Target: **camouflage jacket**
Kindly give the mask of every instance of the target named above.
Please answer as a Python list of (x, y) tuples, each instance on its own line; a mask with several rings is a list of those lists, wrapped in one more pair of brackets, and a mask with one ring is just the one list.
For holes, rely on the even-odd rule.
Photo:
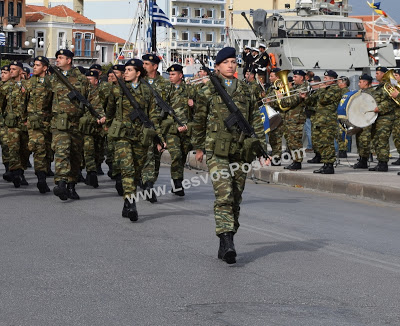
[(316, 95), (318, 99), (317, 101), (316, 112), (314, 119), (314, 124), (319, 125), (333, 124), (337, 124), (337, 109), (339, 104), (342, 97), (342, 91), (335, 83), (334, 85), (330, 85), (325, 88), (321, 88), (316, 91)]
[(37, 116), (42, 120), (49, 121), (51, 120), (52, 110), (52, 98), (53, 94), (51, 90), (50, 76), (40, 77), (36, 76), (32, 76), (29, 80), (26, 81), (26, 88), (28, 96), (28, 107), (27, 105), (28, 116)]
[[(175, 87), (175, 85), (171, 85), (170, 98), (170, 105), (174, 111), (177, 117), (183, 124), (187, 124), (193, 120), (193, 108), (189, 107), (188, 102), (190, 95), (190, 87), (183, 82), (182, 82), (178, 88)], [(166, 118), (173, 121), (173, 119), (170, 115)], [(176, 124), (176, 128), (178, 127)]]
[(390, 96), (384, 89), (384, 83), (380, 83), (375, 89), (375, 91), (373, 91), (372, 95), (377, 103), (379, 110), (378, 116), (390, 115), (393, 114), (393, 109), (398, 106), (397, 105)]
[[(228, 130), (223, 121), (230, 115), (230, 112), (215, 89), (210, 80), (201, 90), (197, 98), (197, 106), (193, 121), (192, 142), (194, 149), (205, 149), (208, 151), (214, 151), (216, 133), (220, 131), (231, 133), (236, 143), (239, 139), (240, 135), (236, 128), (232, 131)], [(265, 144), (265, 138), (263, 125), (260, 113), (255, 96), (250, 91), (248, 87), (244, 82), (237, 80), (237, 86), (231, 95), (232, 99), (245, 118), (253, 127), (262, 144)], [(227, 87), (220, 77), (221, 83), (226, 90)]]
[(281, 106), (285, 108), (289, 108), (289, 110), (285, 112), (289, 115), (293, 114), (296, 115), (300, 115), (298, 114), (304, 113), (305, 104), (303, 99), (300, 95), (299, 90), (306, 90), (308, 84), (307, 82), (303, 82), (303, 83), (299, 85), (295, 85), (290, 91), (292, 96), (284, 97), (286, 98), (281, 99)]
[(147, 75), (145, 79), (157, 92), (162, 98), (163, 100), (168, 102), (170, 98), (171, 84), (168, 80), (162, 77), (161, 75), (157, 74), (157, 75), (154, 79), (150, 79)]
[(259, 84), (258, 84), (256, 80), (254, 80), (250, 82), (249, 81), (248, 86), (250, 90), (255, 96), (257, 100), (258, 105), (259, 107), (262, 106), (262, 98), (261, 93), (262, 95), (263, 90)]
[(17, 117), (18, 127), (25, 123), (27, 119), (27, 93), (25, 83), (27, 81), (23, 80), (17, 82), (13, 80), (9, 80), (9, 81), (3, 84), (0, 91), (0, 103), (2, 103), (2, 109), (4, 118), (9, 114), (13, 114)]
[[(106, 124), (109, 128), (114, 120), (121, 122), (122, 126), (126, 131), (124, 138), (133, 138), (140, 135), (143, 129), (143, 125), (139, 118), (132, 122), (129, 116), (134, 109), (125, 95), (119, 85), (113, 85), (109, 98), (106, 116)], [(138, 103), (141, 108), (146, 115), (153, 123), (156, 129), (158, 136), (163, 140), (160, 127), (160, 119), (161, 117), (156, 107), (155, 99), (149, 88), (140, 82), (135, 90), (130, 82), (126, 82), (126, 85), (130, 92)]]
[(112, 83), (106, 82), (107, 81), (103, 81), (99, 83), (97, 87), (98, 89), (98, 94), (100, 101), (102, 109), (103, 107), (103, 111), (105, 114), (107, 106), (108, 102), (108, 98), (111, 92), (112, 87)]

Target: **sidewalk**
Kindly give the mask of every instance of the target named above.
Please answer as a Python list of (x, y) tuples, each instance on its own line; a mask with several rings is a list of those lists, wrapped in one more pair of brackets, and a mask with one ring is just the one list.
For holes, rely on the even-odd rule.
[[(400, 175), (396, 175), (400, 170), (400, 166), (390, 165), (395, 159), (389, 160), (389, 172), (374, 172), (366, 170), (355, 170), (351, 167), (357, 162), (358, 155), (353, 153), (348, 153), (348, 159), (340, 159), (340, 162), (335, 169), (335, 174), (329, 175), (314, 174), (313, 171), (320, 168), (322, 164), (316, 164), (302, 163), (302, 170), (294, 171), (288, 171), (283, 168), (290, 164), (288, 163), (278, 167), (264, 167), (259, 170), (254, 172), (254, 177), (273, 184), (280, 184), (311, 189), (328, 192), (344, 194), (354, 197), (369, 198), (385, 202), (400, 203)], [(188, 163), (191, 167), (203, 170), (207, 170), (204, 160), (201, 164), (195, 161), (195, 155), (191, 152), (189, 155)], [(170, 164), (169, 152), (165, 152), (162, 157), (162, 163)], [(306, 153), (305, 162), (313, 157), (314, 153)], [(369, 164), (374, 167), (377, 163), (374, 157), (374, 161)], [(396, 160), (398, 153), (394, 153)]]

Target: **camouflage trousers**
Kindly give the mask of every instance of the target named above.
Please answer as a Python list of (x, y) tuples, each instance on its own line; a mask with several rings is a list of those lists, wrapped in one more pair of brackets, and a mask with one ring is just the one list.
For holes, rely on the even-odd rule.
[(315, 143), (313, 138), (313, 146), (317, 146), (314, 148), (318, 148), (318, 151), (321, 155), (321, 162), (326, 163), (334, 163), (336, 160), (335, 148), (334, 143), (334, 138), (337, 133), (337, 121), (325, 124), (318, 124), (314, 123), (312, 126), (312, 132), (315, 138), (316, 142)]
[(384, 162), (388, 162), (389, 160), (390, 149), (389, 140), (392, 130), (394, 119), (394, 115), (390, 114), (381, 116), (378, 113), (378, 118), (372, 126), (372, 142), (375, 149), (377, 155), (378, 161)]
[(275, 156), (281, 158), (282, 154), (282, 141), (284, 129), (283, 123), (282, 123), (274, 130), (269, 132), (268, 135), (269, 143), (272, 149), (272, 156)]
[(295, 153), (292, 158), (294, 162), (302, 162), (303, 160), (302, 151), (299, 150), (303, 148), (303, 141), (302, 143), (304, 125), (306, 120), (306, 115), (302, 112), (303, 108), (296, 108), (290, 110), (286, 112), (284, 120), (284, 130), (283, 135), (286, 140), (287, 148), (291, 153)]
[(46, 127), (42, 129), (28, 129), (29, 138), (29, 142), (28, 147), (31, 152), (33, 152), (34, 164), (34, 168), (35, 172), (39, 172), (39, 171), (47, 173), (50, 165), (53, 158), (53, 154), (51, 149), (51, 145), (52, 137), (51, 132)]
[(103, 163), (105, 159), (105, 141), (106, 137), (104, 135), (102, 130), (101, 129), (97, 136), (96, 134), (95, 136), (95, 143), (96, 147), (95, 154), (95, 160), (97, 165), (101, 165), (102, 161)]
[(2, 152), (2, 160), (3, 164), (5, 163), (9, 163), (9, 158), (8, 139), (8, 132), (7, 127), (3, 126), (1, 127), (0, 128), (0, 141)]
[(78, 177), (80, 172), (80, 168), (82, 160), (83, 144), (83, 135), (79, 130), (74, 128), (67, 131), (60, 131), (56, 129), (52, 129), (52, 149), (55, 153), (54, 157), (55, 165), (55, 175), (54, 179), (56, 183), (62, 179), (68, 183), (77, 183)]
[(104, 139), (99, 133), (95, 132), (89, 135), (84, 134), (84, 143), (83, 147), (84, 153), (84, 160), (87, 173), (88, 172), (97, 172), (97, 165), (101, 163), (100, 159), (101, 155), (102, 148), (104, 147)]
[(313, 127), (315, 123), (315, 114), (312, 114), (310, 118), (311, 124), (311, 133), (312, 145), (314, 152), (319, 153), (320, 153), (319, 143), (319, 139), (316, 137), (316, 133), (313, 131)]
[(15, 170), (20, 169), (26, 170), (28, 161), (29, 160), (30, 152), (28, 148), (29, 137), (27, 131), (24, 131), (20, 128), (8, 128), (8, 137), (9, 159), (9, 168), (11, 172)]
[(115, 158), (115, 144), (116, 140), (115, 139), (111, 137), (107, 137), (106, 140), (106, 158), (106, 162), (109, 166), (110, 162), (112, 165), (112, 175), (115, 176), (121, 173), (121, 171), (118, 165), (118, 161)]
[(364, 128), (363, 127), (362, 131), (356, 134), (356, 141), (358, 153), (360, 157), (364, 158), (368, 158), (371, 151), (371, 134), (372, 126), (369, 126)]
[[(236, 233), (240, 225), (239, 223), (240, 207), (243, 192), (245, 187), (246, 173), (241, 170), (243, 162), (239, 154), (232, 155), (227, 158), (219, 157), (215, 155), (211, 152), (207, 152), (207, 164), (210, 178), (213, 184), (215, 198), (214, 205), (214, 214), (216, 225), (216, 234), (218, 235), (222, 233), (232, 231)], [(228, 178), (224, 172), (225, 171), (230, 171), (230, 164), (236, 163), (240, 166), (238, 170), (234, 172), (233, 176), (227, 172)]]
[(400, 154), (400, 107), (396, 107), (398, 108), (395, 108), (395, 118), (392, 129), (392, 133), (394, 144), (396, 148), (398, 153)]
[(167, 134), (166, 138), (167, 148), (169, 153), (171, 157), (171, 179), (183, 179), (184, 175), (184, 166), (186, 162), (187, 156), (191, 148), (190, 136), (185, 135), (181, 133), (175, 135), (171, 134)]
[(124, 194), (124, 198), (129, 198), (132, 194), (136, 194), (136, 190), (139, 183), (145, 159), (146, 159), (147, 148), (142, 146), (141, 142), (136, 137), (134, 140), (130, 139), (122, 138), (118, 138), (115, 142), (115, 160), (121, 170), (123, 190)]
[(338, 122), (337, 135), (335, 136), (336, 142), (337, 142), (339, 151), (346, 151), (347, 153), (347, 145), (348, 141), (345, 137), (343, 140), (343, 132), (344, 130), (342, 126)]
[(159, 152), (157, 148), (157, 144), (153, 143), (155, 144), (152, 145), (148, 148), (145, 161), (141, 176), (142, 182), (144, 183), (148, 181), (154, 183), (157, 181), (159, 173), (161, 158), (162, 153)]

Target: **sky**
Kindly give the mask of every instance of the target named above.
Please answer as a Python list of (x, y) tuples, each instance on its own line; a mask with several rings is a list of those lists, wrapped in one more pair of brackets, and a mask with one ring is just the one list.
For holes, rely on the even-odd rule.
[[(384, 11), (400, 25), (400, 0), (375, 0), (375, 2), (380, 2), (381, 4), (380, 9)], [(372, 10), (367, 4), (366, 0), (349, 0), (349, 4), (353, 7), (352, 15), (372, 15)], [(368, 2), (373, 2), (373, 0), (369, 0)]]

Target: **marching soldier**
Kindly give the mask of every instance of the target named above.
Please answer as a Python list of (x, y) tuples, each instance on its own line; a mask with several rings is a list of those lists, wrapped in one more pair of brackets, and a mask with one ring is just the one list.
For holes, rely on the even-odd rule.
[(397, 105), (392, 98), (396, 98), (400, 93), (396, 90), (389, 95), (384, 89), (385, 82), (383, 80), (383, 76), (389, 70), (385, 67), (376, 67), (376, 80), (380, 83), (373, 93), (374, 98), (377, 103), (377, 108), (375, 108), (375, 112), (379, 114), (375, 122), (372, 126), (372, 141), (376, 151), (378, 163), (375, 167), (369, 168), (369, 171), (387, 172), (388, 170), (389, 152), (390, 154), (389, 140), (395, 118), (394, 113), (394, 109)]
[(28, 149), (28, 142), (29, 138), (27, 128), (27, 94), (25, 85), (22, 79), (23, 66), (21, 62), (14, 61), (10, 63), (10, 73), (11, 79), (8, 83), (4, 84), (1, 90), (0, 100), (3, 104), (4, 122), (8, 131), (9, 165), (9, 171), (12, 172), (12, 180), (16, 188), (18, 188), (22, 185), (28, 185), (28, 184), (24, 176), (24, 170), (26, 170), (30, 153)]
[[(123, 194), (124, 202), (122, 213), (122, 217), (127, 217), (132, 221), (137, 221), (138, 217), (135, 200), (133, 200), (133, 195), (135, 195), (148, 149), (153, 142), (153, 137), (149, 137), (144, 133), (145, 129), (138, 118), (132, 121), (129, 116), (131, 112), (135, 110), (130, 103), (119, 87), (113, 87), (109, 100), (107, 111), (107, 124), (109, 127), (109, 137), (115, 138), (115, 158), (122, 173)], [(131, 59), (125, 65), (124, 79), (127, 87), (146, 115), (153, 122), (157, 129), (157, 133), (160, 138), (162, 137), (159, 127), (160, 117), (156, 109), (155, 101), (150, 89), (140, 82), (146, 73), (143, 67), (143, 61), (136, 59)], [(159, 145), (158, 149), (161, 150), (161, 146)]]
[[(220, 175), (225, 168), (228, 172), (231, 164), (237, 164), (242, 167), (249, 157), (245, 159), (241, 154), (241, 150), (245, 149), (240, 141), (240, 134), (235, 128), (228, 130), (223, 120), (229, 116), (230, 112), (210, 81), (201, 89), (198, 99), (198, 106), (195, 114), (192, 141), (193, 146), (196, 150), (196, 159), (201, 162), (203, 158), (203, 151), (205, 147), (209, 174), (217, 177), (212, 177), (215, 197), (214, 208), (214, 213), (216, 224), (216, 233), (220, 240), (220, 246), (218, 252), (218, 258), (229, 264), (236, 263), (236, 253), (233, 238), (239, 227), (239, 218), (240, 206), (246, 178), (246, 173), (239, 169), (225, 178)], [(227, 47), (218, 52), (216, 59), (216, 66), (219, 72), (218, 78), (224, 88), (244, 116), (255, 129), (260, 141), (265, 144), (264, 131), (260, 113), (254, 96), (249, 90), (245, 83), (234, 78), (237, 66), (235, 48)]]
[(50, 191), (46, 181), (46, 176), (49, 172), (53, 154), (51, 148), (51, 139), (50, 124), (52, 117), (52, 98), (53, 94), (51, 88), (49, 77), (47, 74), (49, 63), (48, 57), (39, 56), (34, 59), (33, 76), (26, 83), (26, 90), (28, 94), (28, 107), (27, 105), (28, 117), (29, 150), (33, 152), (34, 164), (34, 169), (38, 179), (37, 187), (40, 193), (45, 193)]
[[(399, 155), (399, 157), (396, 161), (391, 163), (393, 165), (400, 165), (400, 108), (397, 104), (397, 106), (394, 110), (394, 114), (395, 118), (393, 125), (392, 133), (393, 141)], [(394, 75), (396, 79), (398, 84), (400, 84), (400, 69), (395, 69), (394, 71)]]
[(256, 77), (256, 71), (254, 68), (246, 72), (245, 76), (245, 80), (251, 91), (256, 97), (257, 99), (258, 106), (261, 106), (262, 104), (262, 94), (264, 90), (263, 91), (262, 87), (257, 81), (255, 77)]
[[(76, 100), (72, 100), (67, 96), (70, 92), (54, 73), (51, 77), (51, 86), (54, 94), (52, 106), (53, 118), (51, 123), (52, 137), (52, 147), (55, 153), (55, 181), (56, 185), (52, 192), (62, 200), (73, 199), (78, 199), (80, 198), (75, 189), (75, 186), (78, 180), (82, 158), (83, 146), (83, 139), (82, 134), (79, 129), (79, 123), (80, 119), (85, 113), (80, 107)], [(55, 54), (57, 66), (68, 80), (83, 96), (87, 96), (89, 92), (89, 84), (87, 78), (82, 74), (78, 68), (72, 68), (72, 62), (74, 54), (69, 49), (60, 49)], [(100, 124), (104, 122), (105, 118), (99, 107), (95, 111), (103, 117), (96, 122)]]
[(171, 97), (170, 104), (177, 117), (185, 126), (178, 126), (170, 115), (161, 123), (165, 126), (166, 138), (166, 144), (171, 157), (171, 177), (175, 188), (171, 191), (176, 195), (181, 196), (185, 195), (182, 185), (184, 174), (184, 167), (187, 156), (191, 148), (190, 135), (188, 128), (188, 124), (192, 122), (193, 116), (193, 103), (190, 99), (190, 93), (189, 86), (183, 82), (183, 68), (180, 64), (175, 64), (166, 69), (169, 73), (172, 91), (170, 97)]
[[(2, 150), (2, 161), (5, 167), (5, 172), (3, 175), (3, 180), (10, 182), (12, 181), (12, 174), (9, 170), (9, 158), (8, 139), (7, 128), (4, 122), (3, 112), (0, 112), (0, 142)], [(6, 65), (1, 68), (1, 74), (0, 91), (3, 87), (11, 78), (9, 65)], [(3, 106), (3, 97), (0, 97), (0, 111)]]

